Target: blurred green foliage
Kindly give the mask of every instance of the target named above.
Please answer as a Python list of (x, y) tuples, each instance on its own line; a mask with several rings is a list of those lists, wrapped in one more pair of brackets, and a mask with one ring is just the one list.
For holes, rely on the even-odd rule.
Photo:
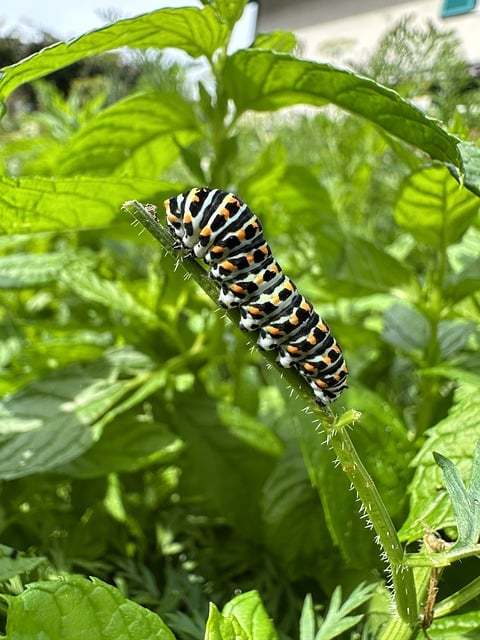
[[(405, 541), (419, 540), (426, 526), (452, 534), (455, 522), (446, 494), (425, 455), (432, 447), (469, 467), (480, 432), (479, 412), (471, 411), (480, 377), (479, 153), (473, 143), (463, 143), (393, 91), (354, 73), (294, 57), (292, 34), (263, 34), (246, 50), (226, 55), (227, 40), (244, 3), (219, 0), (202, 8), (165, 9), (87, 34), (66, 46), (63, 42), (5, 69), (0, 88), (5, 100), (21, 83), (34, 80), (37, 109), (15, 110), (0, 123), (3, 176), (0, 251), (0, 474), (1, 482), (0, 539), (5, 546), (0, 562), (2, 593), (13, 595), (6, 637), (38, 638), (37, 621), (21, 622), (35, 589), (24, 591), (24, 584), (63, 575), (84, 598), (107, 597), (103, 580), (162, 616), (179, 638), (202, 638), (209, 600), (221, 607), (240, 591), (249, 598), (231, 601), (222, 616), (212, 604), (206, 629), (216, 638), (252, 633), (249, 607), (258, 611), (263, 638), (282, 637), (296, 637), (300, 615), (303, 638), (356, 637), (353, 626), (374, 637), (390, 612), (386, 598), (367, 622), (345, 615), (372, 595), (361, 583), (384, 583), (383, 563), (348, 482), (298, 399), (239, 333), (150, 237), (139, 233), (119, 208), (127, 198), (157, 203), (189, 186), (207, 184), (237, 191), (259, 215), (280, 263), (327, 319), (343, 347), (351, 372), (350, 388), (336, 403), (335, 412), (354, 407), (363, 414), (351, 435)], [(402, 22), (364, 70), (377, 81), (396, 85), (406, 99), (429, 94), (433, 112), (457, 133), (474, 140), (475, 86), (466, 100), (465, 65), (454, 42), (427, 26), (426, 34)], [(143, 48), (134, 87), (113, 99), (108, 75), (72, 82), (66, 95), (38, 77), (121, 44)], [(447, 595), (477, 572), (472, 558), (448, 570), (443, 588)], [(317, 613), (306, 594), (327, 614), (334, 635), (315, 635)], [(165, 62), (166, 47), (182, 48), (190, 57), (187, 64)], [(418, 41), (430, 49), (429, 63), (418, 72)], [(479, 625), (467, 612), (463, 620), (470, 631)], [(442, 620), (434, 625), (431, 637), (442, 637)], [(140, 624), (157, 625), (134, 608)], [(340, 608), (341, 590), (353, 597)], [(73, 573), (101, 579), (90, 584)]]

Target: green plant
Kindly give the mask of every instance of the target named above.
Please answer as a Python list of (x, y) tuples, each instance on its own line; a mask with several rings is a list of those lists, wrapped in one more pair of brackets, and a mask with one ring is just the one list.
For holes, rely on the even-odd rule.
[[(2, 176), (1, 339), (0, 471), (2, 496), (0, 576), (8, 604), (6, 637), (72, 637), (87, 624), (102, 637), (170, 637), (163, 619), (180, 638), (198, 638), (206, 631), (212, 638), (296, 636), (299, 618), (301, 638), (354, 637), (357, 631), (378, 638), (409, 638), (418, 635), (432, 569), (444, 568), (431, 637), (478, 629), (476, 563), (478, 528), (476, 509), (478, 418), (478, 209), (480, 153), (475, 145), (460, 140), (391, 90), (357, 74), (293, 56), (294, 38), (285, 33), (261, 34), (249, 49), (227, 54), (231, 30), (245, 3), (219, 0), (202, 8), (166, 9), (124, 21), (49, 48), (2, 71), (0, 94), (5, 100), (16, 87), (78, 60), (120, 46), (162, 49), (173, 46), (205, 62), (208, 78), (197, 84), (195, 95), (153, 83), (107, 107), (73, 111), (78, 125), (66, 132), (52, 159), (47, 148), (18, 177)], [(259, 215), (286, 270), (320, 308), (340, 339), (352, 372), (351, 388), (335, 406), (339, 415), (314, 409), (318, 431), (312, 427), (311, 400), (292, 373), (281, 379), (218, 314), (207, 296), (176, 269), (169, 236), (138, 201), (126, 207), (163, 245), (136, 231), (120, 205), (131, 200), (156, 203), (192, 184), (208, 184), (237, 190)], [(277, 125), (271, 114), (301, 103), (316, 108), (332, 103), (352, 115), (293, 116)], [(430, 527), (455, 540), (458, 525), (459, 542), (436, 553), (410, 548)], [(199, 264), (181, 262), (213, 299), (217, 294)], [(384, 550), (382, 556), (359, 516), (357, 497)], [(101, 620), (123, 613), (129, 624), (106, 630)], [(73, 609), (71, 619), (58, 606), (60, 592)], [(395, 612), (385, 584), (385, 563), (394, 592)], [(51, 612), (42, 621), (27, 612), (40, 609)], [(316, 608), (326, 611), (324, 624), (316, 627)], [(86, 620), (87, 603), (98, 614)], [(470, 472), (469, 489), (458, 480)], [(443, 458), (456, 462), (460, 477)], [(340, 591), (351, 594), (341, 606)], [(444, 484), (454, 497), (452, 510)]]

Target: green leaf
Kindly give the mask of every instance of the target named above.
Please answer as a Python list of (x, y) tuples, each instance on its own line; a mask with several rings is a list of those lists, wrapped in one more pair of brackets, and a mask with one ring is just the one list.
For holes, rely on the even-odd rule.
[(450, 173), (446, 167), (438, 165), (420, 169), (412, 173), (403, 181), (396, 204), (394, 213), (397, 224), (407, 231), (419, 242), (441, 249), (460, 241), (467, 228), (471, 225), (477, 216), (480, 205), (480, 199), (460, 186)]
[(261, 111), (277, 109), (299, 103), (321, 106), (327, 103), (331, 103), (362, 117), (382, 128), (390, 134), (424, 151), (434, 158), (460, 166), (460, 157), (457, 147), (457, 139), (443, 130), (438, 122), (427, 117), (422, 111), (403, 99), (395, 92), (371, 80), (344, 69), (339, 69), (327, 64), (298, 59), (286, 54), (252, 49), (238, 51), (227, 60), (224, 71), (224, 81), (227, 94), (234, 102), (239, 113), (252, 109)]
[[(480, 634), (480, 623), (477, 606), (473, 611), (469, 611), (463, 612), (459, 615), (450, 615), (444, 618), (435, 618), (433, 624), (428, 630), (429, 637), (433, 640), (471, 640)], [(419, 639), (422, 637), (419, 635)]]
[(472, 142), (461, 142), (457, 145), (461, 156), (463, 175), (464, 185), (478, 196), (480, 196), (480, 147), (476, 144)]
[(197, 382), (197, 387), (179, 397), (173, 423), (175, 431), (183, 441), (189, 444), (184, 455), (184, 464), (190, 473), (182, 475), (182, 494), (196, 500), (200, 486), (205, 499), (222, 518), (250, 537), (257, 537), (260, 518), (258, 501), (252, 500), (250, 496), (259, 494), (268, 475), (279, 454), (280, 444), (276, 436), (256, 420), (245, 415), (238, 407), (230, 406), (229, 412), (226, 407), (219, 412), (218, 405)]
[(299, 640), (315, 640), (316, 620), (312, 597), (311, 594), (307, 594), (303, 603), (299, 626)]
[(405, 353), (422, 352), (429, 341), (430, 329), (428, 322), (424, 315), (415, 309), (405, 304), (396, 303), (389, 307), (384, 314), (382, 338), (396, 349)]
[(443, 489), (444, 483), (440, 469), (434, 462), (433, 451), (448, 451), (448, 457), (456, 466), (462, 478), (467, 478), (471, 472), (474, 454), (473, 443), (480, 441), (480, 401), (477, 389), (473, 392), (467, 388), (461, 392), (456, 391), (460, 399), (448, 416), (429, 431), (429, 436), (421, 450), (412, 463), (416, 470), (409, 488), (410, 498), (410, 510), (409, 515), (399, 534), (403, 540), (414, 540), (422, 537), (426, 526), (435, 531), (456, 525), (447, 491)]
[[(478, 494), (471, 490), (467, 490), (454, 463), (446, 457), (439, 453), (434, 451), (433, 454), (435, 461), (441, 469), (444, 477), (445, 485), (449, 495), (455, 517), (458, 534), (458, 537), (455, 549), (477, 543), (480, 533), (479, 524), (480, 504), (478, 498)], [(473, 458), (471, 476), (474, 480), (472, 489), (478, 489), (478, 481), (480, 461), (480, 446), (477, 442), (476, 453)]]
[(265, 609), (262, 601), (257, 591), (251, 591), (241, 594), (235, 597), (223, 607), (222, 614), (227, 617), (236, 619), (246, 633), (248, 638), (260, 638), (263, 640), (277, 640), (278, 637), (270, 617)]
[(160, 49), (170, 47), (181, 49), (193, 57), (206, 56), (210, 58), (218, 48), (224, 44), (228, 36), (228, 27), (220, 23), (212, 7), (207, 6), (202, 9), (187, 7), (176, 9), (162, 9), (136, 17), (118, 21), (100, 29), (89, 32), (77, 38), (52, 45), (13, 65), (3, 68), (0, 78), (0, 100), (5, 100), (15, 88), (22, 84), (41, 77), (81, 59), (114, 49), (127, 46), (143, 49), (154, 48)]
[(2, 211), (0, 226), (0, 233), (28, 234), (43, 231), (90, 228), (108, 225), (119, 213), (123, 202), (137, 196), (145, 201), (161, 202), (168, 196), (179, 191), (178, 185), (156, 180), (82, 177), (58, 179), (38, 178), (25, 178), (15, 179), (0, 177), (0, 200)]
[(389, 291), (408, 285), (412, 278), (412, 273), (408, 266), (401, 262), (374, 243), (354, 235), (350, 232), (344, 231), (332, 221), (319, 227), (316, 244), (324, 276), (335, 291), (336, 296), (356, 297)]
[(131, 96), (106, 109), (90, 120), (70, 139), (59, 159), (59, 174), (64, 175), (84, 174), (107, 175), (118, 171), (122, 176), (131, 175), (154, 178), (159, 175), (171, 164), (178, 154), (177, 141), (182, 144), (190, 144), (199, 134), (198, 120), (191, 104), (176, 95), (154, 92)]
[(4, 582), (16, 576), (27, 573), (32, 571), (42, 564), (46, 563), (47, 559), (40, 556), (34, 557), (30, 557), (16, 553), (16, 550), (13, 549), (4, 545), (0, 545), (0, 581)]
[(452, 275), (447, 279), (447, 285), (444, 292), (445, 297), (455, 303), (474, 293), (480, 289), (480, 257), (471, 262), (467, 267), (460, 272)]
[(63, 284), (84, 300), (103, 305), (112, 310), (140, 321), (145, 325), (151, 327), (158, 326), (159, 321), (155, 313), (139, 303), (125, 288), (121, 281), (115, 280), (107, 280), (100, 277), (80, 264), (74, 263), (63, 271), (61, 278)]
[(63, 270), (68, 264), (74, 260), (74, 254), (70, 252), (59, 252), (57, 253), (31, 254), (21, 253), (0, 257), (0, 289), (18, 289), (35, 287), (58, 280)]
[(251, 48), (262, 49), (269, 49), (281, 53), (292, 53), (297, 45), (297, 39), (293, 33), (286, 31), (278, 31), (280, 30), (257, 35), (251, 47)]
[(215, 606), (214, 604), (210, 603), (209, 614), (205, 629), (205, 640), (251, 640), (250, 636), (247, 633), (240, 625), (234, 616), (226, 617), (221, 614)]
[(342, 605), (341, 600), (342, 594), (340, 585), (336, 587), (332, 595), (327, 613), (314, 640), (330, 640), (337, 637), (360, 622), (364, 615), (360, 614), (353, 616), (347, 615), (356, 608), (361, 606), (370, 599), (376, 587), (374, 584), (366, 585), (360, 582)]
[(226, 22), (231, 28), (240, 19), (248, 0), (214, 0), (212, 4), (217, 11), (221, 20)]
[(125, 598), (119, 590), (95, 578), (90, 580), (77, 576), (67, 576), (61, 579), (30, 584), (24, 592), (15, 597), (9, 596), (4, 598), (8, 601), (8, 614), (5, 640), (80, 640), (88, 637), (97, 640), (175, 640), (173, 634), (156, 614)]
[(112, 352), (112, 360), (107, 358), (83, 365), (73, 365), (28, 385), (0, 404), (1, 437), (0, 442), (0, 478), (10, 479), (53, 470), (82, 455), (101, 435), (101, 418), (134, 387), (138, 385), (135, 379), (121, 379), (122, 370), (135, 365), (130, 350)]
[(322, 569), (324, 561), (321, 551), (328, 553), (331, 547), (331, 543), (318, 495), (311, 483), (302, 457), (297, 447), (288, 448), (263, 487), (262, 511), (265, 524), (265, 537), (269, 547), (276, 554), (282, 557), (282, 564), (293, 579), (305, 574), (309, 575)]
[(177, 459), (183, 447), (182, 442), (171, 434), (165, 425), (151, 419), (137, 408), (134, 412), (130, 412), (117, 418), (105, 428), (100, 439), (83, 455), (62, 468), (61, 472), (75, 477), (88, 478), (103, 476), (113, 472), (125, 472), (130, 473), (153, 465), (168, 464)]

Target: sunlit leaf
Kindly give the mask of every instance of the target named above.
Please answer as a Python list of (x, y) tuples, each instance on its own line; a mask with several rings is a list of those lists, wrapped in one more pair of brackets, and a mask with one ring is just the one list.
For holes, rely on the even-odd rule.
[(126, 46), (143, 49), (152, 47), (160, 49), (168, 47), (181, 49), (193, 57), (210, 56), (224, 43), (228, 34), (227, 26), (219, 23), (212, 7), (207, 6), (202, 9), (191, 7), (184, 7), (177, 9), (162, 9), (136, 17), (118, 21), (105, 27), (90, 32), (66, 42), (62, 42), (52, 45), (13, 65), (3, 68), (0, 78), (0, 100), (5, 100), (12, 91), (21, 84), (34, 80), (83, 58)]
[(6, 640), (34, 640), (40, 638), (44, 640), (80, 640), (86, 636), (100, 640), (174, 640), (174, 635), (156, 614), (125, 598), (119, 590), (95, 578), (88, 580), (79, 576), (66, 576), (60, 579), (30, 584), (26, 590), (16, 597), (8, 596), (8, 612), (6, 632)]
[(417, 170), (409, 175), (403, 182), (395, 208), (395, 218), (397, 223), (411, 234), (419, 242), (441, 249), (459, 241), (464, 233), (477, 216), (480, 205), (480, 199), (464, 188), (460, 187), (458, 183), (451, 175), (446, 167), (437, 165)]
[(252, 49), (237, 52), (227, 62), (224, 74), (224, 81), (228, 95), (232, 98), (239, 113), (250, 109), (262, 111), (273, 110), (299, 103), (320, 106), (331, 103), (360, 116), (381, 127), (390, 134), (426, 152), (434, 158), (460, 166), (460, 157), (457, 147), (457, 139), (446, 132), (438, 122), (426, 116), (422, 111), (400, 97), (396, 92), (345, 69), (336, 68), (328, 64), (298, 59), (286, 54)]
[(2, 211), (0, 226), (0, 233), (26, 234), (42, 231), (90, 228), (108, 225), (119, 214), (122, 203), (134, 197), (140, 197), (145, 201), (161, 202), (168, 196), (179, 191), (179, 187), (162, 181), (118, 178), (81, 177), (53, 179), (43, 178), (22, 178), (16, 179), (0, 177), (0, 200)]
[(221, 613), (228, 618), (233, 616), (237, 619), (241, 626), (247, 633), (249, 638), (260, 638), (263, 640), (277, 640), (278, 636), (270, 618), (257, 591), (251, 591), (241, 594), (235, 597), (226, 604)]
[(61, 175), (85, 174), (104, 175), (119, 172), (122, 176), (131, 175), (154, 178), (162, 173), (173, 161), (178, 154), (177, 142), (188, 144), (199, 134), (198, 123), (192, 105), (180, 97), (158, 92), (131, 96), (106, 109), (90, 120), (69, 140), (60, 158), (59, 171)]

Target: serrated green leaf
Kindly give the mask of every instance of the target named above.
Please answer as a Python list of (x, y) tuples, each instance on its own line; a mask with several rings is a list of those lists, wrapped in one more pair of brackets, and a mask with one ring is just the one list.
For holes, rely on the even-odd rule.
[(31, 557), (19, 554), (13, 549), (4, 545), (0, 545), (0, 581), (3, 582), (19, 575), (32, 571), (42, 564), (46, 563), (47, 559), (41, 556)]
[(211, 57), (216, 50), (224, 44), (228, 36), (228, 27), (220, 23), (212, 7), (207, 6), (202, 9), (191, 7), (184, 7), (177, 9), (163, 9), (129, 19), (121, 20), (100, 29), (89, 32), (77, 38), (52, 45), (13, 65), (3, 68), (0, 78), (0, 100), (5, 100), (12, 91), (20, 85), (38, 78), (71, 64), (75, 61), (114, 49), (127, 46), (143, 49), (154, 48), (160, 49), (170, 47), (181, 49), (193, 57), (207, 56)]
[(109, 225), (119, 213), (123, 202), (132, 198), (141, 198), (145, 201), (162, 202), (165, 198), (178, 191), (179, 185), (153, 180), (99, 178), (83, 177), (57, 179), (39, 178), (25, 178), (15, 179), (0, 177), (0, 200), (2, 211), (0, 226), (0, 233), (28, 234), (43, 231), (92, 228)]
[(480, 205), (479, 198), (460, 186), (457, 181), (453, 178), (447, 168), (439, 165), (420, 169), (412, 173), (403, 181), (396, 204), (394, 213), (396, 222), (419, 242), (441, 249), (459, 241), (467, 229), (477, 216)]
[(100, 419), (123, 397), (139, 383), (134, 379), (117, 379), (122, 372), (121, 355), (109, 361), (105, 359), (83, 365), (74, 365), (28, 385), (0, 404), (0, 477), (6, 479), (16, 478), (55, 469), (82, 455), (101, 435)]
[(90, 120), (69, 140), (59, 160), (59, 174), (64, 176), (78, 174), (108, 175), (117, 172), (123, 176), (132, 175), (154, 178), (159, 175), (171, 164), (178, 154), (177, 139), (180, 144), (189, 144), (200, 134), (198, 121), (192, 105), (177, 94), (173, 95), (160, 92), (130, 96), (106, 109)]
[(62, 272), (61, 279), (64, 284), (84, 300), (101, 304), (112, 310), (135, 318), (148, 326), (153, 327), (158, 325), (158, 319), (155, 313), (143, 306), (128, 292), (120, 281), (107, 280), (92, 272), (77, 265), (73, 264)]
[(226, 617), (220, 613), (216, 607), (210, 602), (209, 613), (205, 629), (205, 640), (251, 640), (246, 631), (241, 628), (241, 626), (234, 616)]
[(15, 597), (8, 596), (8, 613), (5, 640), (82, 640), (86, 637), (99, 640), (175, 640), (173, 634), (156, 614), (125, 598), (119, 590), (95, 578), (88, 580), (79, 576), (67, 576), (59, 580), (31, 583), (24, 592)]
[(320, 106), (331, 103), (360, 116), (381, 127), (390, 134), (424, 151), (434, 158), (460, 166), (460, 157), (457, 147), (457, 139), (443, 130), (438, 122), (427, 117), (422, 111), (400, 97), (397, 93), (366, 78), (344, 69), (338, 69), (330, 65), (306, 60), (300, 60), (288, 55), (255, 49), (238, 51), (227, 60), (224, 71), (224, 80), (226, 91), (240, 113), (249, 110), (272, 110), (300, 103)]
[(458, 469), (461, 477), (466, 478), (470, 474), (474, 452), (472, 443), (476, 443), (480, 438), (480, 401), (477, 390), (472, 393), (465, 391), (458, 403), (454, 405), (448, 417), (429, 430), (428, 438), (413, 463), (416, 469), (414, 476), (409, 488), (410, 498), (410, 510), (409, 515), (399, 534), (403, 540), (414, 540), (422, 537), (426, 525), (433, 531), (456, 526), (447, 492), (443, 489), (444, 483), (440, 469), (434, 462), (433, 451), (445, 452)]
[(147, 422), (147, 417), (138, 411), (134, 414), (129, 413), (116, 419), (113, 423), (106, 426), (99, 441), (94, 444), (85, 454), (61, 468), (61, 472), (74, 477), (89, 478), (104, 476), (110, 473), (125, 472), (130, 473), (153, 465), (168, 464), (177, 458), (183, 447), (182, 442), (171, 434), (165, 425), (151, 420)]
[(234, 617), (238, 621), (248, 638), (260, 638), (263, 640), (278, 640), (277, 634), (270, 618), (257, 591), (253, 590), (236, 596), (225, 605), (222, 611), (223, 616), (230, 618)]
[(62, 271), (68, 263), (74, 259), (74, 254), (67, 252), (60, 252), (56, 253), (33, 254), (21, 253), (0, 257), (0, 289), (18, 289), (35, 287), (44, 284), (58, 280)]

